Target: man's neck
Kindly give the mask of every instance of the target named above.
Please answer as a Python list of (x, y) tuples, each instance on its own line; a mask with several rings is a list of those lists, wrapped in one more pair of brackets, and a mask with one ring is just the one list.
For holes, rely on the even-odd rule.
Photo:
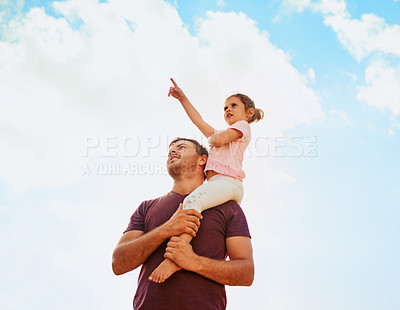
[(172, 189), (172, 191), (182, 195), (186, 195), (189, 194), (199, 186), (203, 184), (203, 178), (199, 177), (201, 178), (182, 178), (175, 180)]

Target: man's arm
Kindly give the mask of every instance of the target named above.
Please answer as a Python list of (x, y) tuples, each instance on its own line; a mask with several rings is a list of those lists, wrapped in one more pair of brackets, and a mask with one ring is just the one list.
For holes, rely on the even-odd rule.
[(231, 237), (226, 239), (227, 249), (230, 261), (212, 259), (200, 256), (194, 253), (189, 243), (180, 237), (173, 237), (169, 243), (164, 257), (171, 259), (182, 268), (199, 274), (209, 279), (224, 285), (237, 286), (249, 286), (253, 283), (254, 277), (254, 263), (252, 253), (252, 247), (250, 237), (239, 236), (237, 237)]
[(112, 260), (112, 267), (113, 271), (116, 275), (120, 275), (135, 269), (145, 262), (148, 257), (167, 239), (173, 236), (187, 233), (194, 237), (195, 237), (200, 225), (201, 214), (192, 209), (188, 210), (182, 210), (182, 204), (180, 204), (179, 208), (169, 220), (162, 225), (145, 234), (143, 231), (137, 230), (128, 231), (122, 236), (113, 253)]

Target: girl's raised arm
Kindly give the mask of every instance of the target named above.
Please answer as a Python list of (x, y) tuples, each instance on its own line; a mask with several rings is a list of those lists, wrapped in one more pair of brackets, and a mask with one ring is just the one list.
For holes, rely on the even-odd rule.
[(176, 82), (171, 78), (171, 80), (174, 86), (170, 88), (168, 96), (171, 96), (179, 100), (185, 111), (191, 120), (207, 138), (214, 134), (214, 128), (210, 126), (207, 122), (205, 122), (198, 111), (194, 107), (188, 99), (184, 93), (178, 86)]

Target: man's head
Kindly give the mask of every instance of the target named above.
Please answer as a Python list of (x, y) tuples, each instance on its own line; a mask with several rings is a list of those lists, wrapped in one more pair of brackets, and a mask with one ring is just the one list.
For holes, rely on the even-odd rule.
[(208, 153), (207, 149), (198, 142), (196, 140), (184, 138), (176, 138), (170, 143), (169, 148), (167, 166), (168, 172), (173, 179), (187, 175), (190, 176), (196, 176), (196, 174), (204, 176), (204, 171), (205, 165), (207, 161)]

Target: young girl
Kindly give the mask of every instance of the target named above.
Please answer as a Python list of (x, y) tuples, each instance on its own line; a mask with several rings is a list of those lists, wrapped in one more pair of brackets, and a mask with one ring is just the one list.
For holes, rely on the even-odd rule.
[[(249, 124), (261, 120), (264, 115), (263, 110), (255, 108), (255, 104), (248, 96), (239, 93), (232, 95), (226, 99), (224, 107), (224, 118), (229, 127), (223, 131), (217, 131), (202, 119), (199, 113), (190, 102), (184, 93), (178, 86), (175, 81), (171, 78), (171, 80), (174, 86), (170, 88), (168, 96), (172, 96), (180, 101), (187, 114), (192, 121), (208, 139), (210, 145), (209, 156), (205, 169), (206, 177), (208, 182), (200, 186), (184, 199), (183, 204), (183, 209), (194, 209), (200, 212), (221, 204), (230, 200), (234, 200), (240, 204), (243, 197), (243, 189), (242, 180), (246, 177), (242, 168), (243, 156), (251, 138), (250, 128)], [(163, 282), (170, 276), (181, 268), (169, 259), (165, 259), (153, 272), (149, 278), (149, 280), (159, 283)], [(184, 234), (180, 236), (189, 242), (193, 239), (189, 234)]]

